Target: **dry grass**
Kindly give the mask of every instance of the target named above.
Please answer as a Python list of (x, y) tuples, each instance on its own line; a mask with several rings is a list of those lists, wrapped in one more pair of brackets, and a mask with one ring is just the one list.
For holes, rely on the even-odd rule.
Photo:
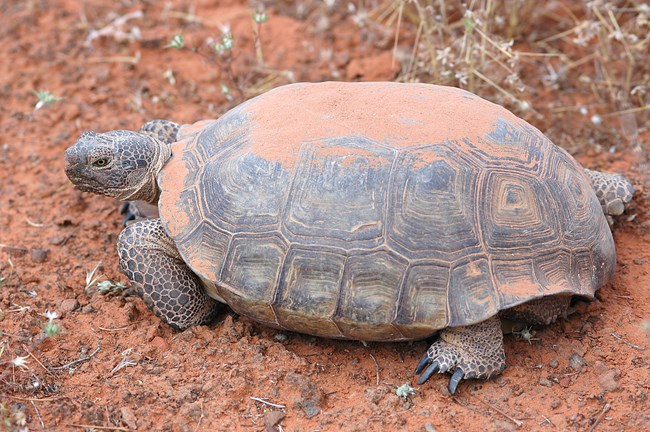
[[(385, 25), (396, 29), (395, 57), (401, 61), (402, 71), (397, 80), (436, 83), (464, 88), (505, 106), (543, 128), (552, 138), (566, 147), (572, 147), (572, 140), (583, 139), (606, 145), (612, 150), (617, 146), (641, 150), (640, 134), (647, 133), (650, 118), (648, 96), (650, 85), (650, 5), (632, 1), (540, 2), (533, 0), (473, 0), (464, 5), (457, 1), (394, 0), (382, 3), (373, 10), (371, 17)], [(570, 104), (576, 100), (582, 101), (579, 105)]]

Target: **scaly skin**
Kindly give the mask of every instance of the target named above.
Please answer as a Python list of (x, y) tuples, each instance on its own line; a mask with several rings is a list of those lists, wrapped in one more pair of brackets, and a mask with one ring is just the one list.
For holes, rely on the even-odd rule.
[(177, 329), (184, 329), (209, 322), (217, 311), (218, 303), (207, 295), (198, 278), (183, 261), (171, 239), (167, 236), (159, 219), (147, 219), (132, 223), (121, 232), (118, 239), (119, 265), (147, 306), (166, 323)]

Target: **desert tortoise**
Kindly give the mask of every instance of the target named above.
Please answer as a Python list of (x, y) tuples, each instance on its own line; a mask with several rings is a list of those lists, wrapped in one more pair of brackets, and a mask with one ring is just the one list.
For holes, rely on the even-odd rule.
[(436, 372), (453, 372), (448, 388), (453, 394), (461, 378), (489, 378), (504, 370), (505, 358), (498, 316), (521, 319), (530, 324), (548, 324), (566, 312), (571, 296), (590, 298), (614, 274), (615, 247), (605, 214), (621, 214), (634, 194), (625, 177), (588, 171), (536, 129), (505, 109), (460, 89), (423, 84), (329, 83), (286, 85), (247, 101), (218, 118), (180, 127), (169, 121), (150, 121), (139, 131), (85, 132), (65, 154), (67, 176), (80, 189), (126, 200), (140, 200), (159, 206), (160, 218), (136, 221), (124, 229), (118, 239), (120, 266), (150, 309), (167, 323), (180, 329), (209, 321), (218, 300), (251, 319), (278, 328), (326, 337), (378, 341), (413, 340), (440, 334), (417, 367), (421, 384)]

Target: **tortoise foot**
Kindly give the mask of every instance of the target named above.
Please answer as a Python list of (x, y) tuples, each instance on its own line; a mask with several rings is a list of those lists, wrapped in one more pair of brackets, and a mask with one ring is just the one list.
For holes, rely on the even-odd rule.
[(434, 373), (452, 372), (452, 376), (448, 385), (449, 393), (454, 394), (461, 380), (474, 378), (483, 379), (488, 379), (501, 373), (505, 367), (505, 353), (503, 347), (503, 337), (499, 320), (496, 316), (483, 322), (473, 325), (455, 328), (449, 328), (441, 331), (439, 339), (434, 342), (423, 357), (415, 371), (416, 375), (422, 373), (417, 382), (419, 386), (427, 381)]

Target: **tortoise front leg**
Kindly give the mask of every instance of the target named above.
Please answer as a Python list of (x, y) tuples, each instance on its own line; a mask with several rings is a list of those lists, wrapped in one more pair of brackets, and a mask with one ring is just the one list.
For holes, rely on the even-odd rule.
[(487, 379), (500, 374), (506, 366), (500, 319), (496, 316), (477, 324), (454, 328), (448, 328), (440, 332), (439, 339), (433, 343), (416, 368), (415, 373), (418, 374), (424, 371), (417, 382), (419, 386), (427, 381), (434, 373), (454, 372), (448, 384), (449, 393), (453, 394), (461, 380), (470, 378)]
[(132, 223), (121, 232), (118, 239), (118, 251), (121, 268), (147, 306), (166, 323), (177, 329), (185, 329), (192, 326), (207, 323), (216, 312), (218, 303), (207, 295), (201, 284), (199, 279), (183, 261), (173, 242), (165, 232), (159, 219), (147, 219)]

